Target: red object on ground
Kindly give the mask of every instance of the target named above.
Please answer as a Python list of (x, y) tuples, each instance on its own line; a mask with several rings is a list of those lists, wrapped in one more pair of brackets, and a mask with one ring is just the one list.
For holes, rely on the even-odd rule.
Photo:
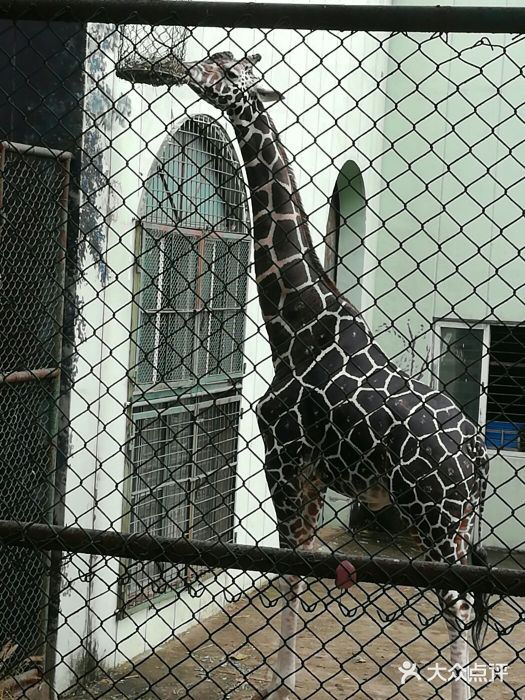
[(346, 560), (339, 564), (336, 570), (336, 585), (340, 588), (347, 589), (353, 586), (357, 581), (357, 574), (355, 568), (351, 562)]

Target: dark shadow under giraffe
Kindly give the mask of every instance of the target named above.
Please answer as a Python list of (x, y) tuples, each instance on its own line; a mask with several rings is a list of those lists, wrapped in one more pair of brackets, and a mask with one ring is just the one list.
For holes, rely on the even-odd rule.
[[(269, 389), (258, 404), (257, 415), (265, 447), (265, 472), (276, 514), (281, 547), (311, 548), (325, 488), (359, 499), (374, 511), (393, 501), (416, 528), (427, 560), (464, 563), (469, 553), (478, 564), (483, 561), (482, 550), (471, 546), (474, 515), (480, 519), (488, 468), (485, 447), (475, 427), (448, 396), (402, 373), (381, 351), (356, 308), (343, 297), (325, 273), (312, 245), (307, 220), (285, 151), (263, 103), (281, 98), (258, 79), (253, 70), (259, 54), (236, 60), (230, 52), (220, 52), (201, 61), (182, 64), (177, 82), (187, 84), (202, 98), (226, 114), (235, 130), (244, 159), (253, 208), (256, 283), (271, 348), (275, 373)], [(452, 665), (459, 669), (469, 664), (469, 632), (472, 628), (476, 648), (480, 648), (486, 627), (487, 596), (459, 595), (454, 591), (440, 591), (439, 596), (450, 637)], [(272, 700), (295, 698), (296, 652), (300, 596), (306, 585), (298, 576), (287, 576), (281, 627), (282, 640), (268, 689), (260, 696)], [(452, 700), (467, 700), (471, 692), (465, 680), (452, 682)], [(333, 572), (342, 589), (352, 584), (350, 563)]]

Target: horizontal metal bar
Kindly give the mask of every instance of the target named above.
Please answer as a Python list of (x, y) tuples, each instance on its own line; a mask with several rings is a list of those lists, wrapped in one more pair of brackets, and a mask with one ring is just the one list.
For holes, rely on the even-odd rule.
[(145, 23), (190, 26), (258, 27), (271, 28), (325, 29), (353, 31), (465, 32), (470, 33), (525, 33), (525, 7), (406, 6), (364, 5), (342, 5), (228, 2), (210, 2), (199, 0), (85, 0), (3, 0), (0, 6), (0, 16), (16, 19), (114, 22), (119, 23)]
[[(12, 142), (2, 141), (0, 146), (9, 152), (15, 152), (21, 155), (28, 155), (38, 157), (45, 157), (68, 161), (72, 159), (72, 155), (70, 152), (53, 149), (45, 147), (23, 144)], [(2, 11), (0, 8), (0, 18), (2, 15)]]
[(216, 568), (279, 574), (294, 574), (334, 580), (337, 566), (345, 560), (350, 560), (356, 569), (358, 582), (371, 582), (379, 584), (406, 585), (417, 587), (452, 590), (460, 592), (484, 592), (509, 596), (525, 597), (525, 571), (492, 567), (487, 568), (474, 566), (414, 561), (373, 556), (332, 554), (320, 552), (303, 552), (265, 547), (216, 543), (181, 538), (175, 539), (156, 537), (146, 534), (134, 534), (38, 524), (0, 521), (0, 545), (30, 548), (46, 551), (60, 551), (126, 558), (144, 561), (180, 563)]
[(20, 383), (38, 380), (49, 380), (58, 377), (59, 373), (59, 369), (55, 368), (43, 368), (39, 369), (18, 371), (14, 371), (9, 373), (0, 374), (0, 384), (4, 383), (11, 384)]

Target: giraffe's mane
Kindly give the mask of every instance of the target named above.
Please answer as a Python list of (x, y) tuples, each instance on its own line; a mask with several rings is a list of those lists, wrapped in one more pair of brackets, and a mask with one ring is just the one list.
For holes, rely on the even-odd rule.
[(308, 220), (297, 185), (295, 175), (277, 130), (271, 117), (267, 114), (267, 118), (274, 137), (274, 142), (277, 148), (280, 157), (286, 168), (289, 177), (292, 190), (291, 199), (294, 206), (299, 213), (300, 221), (299, 230), (308, 248), (308, 258), (310, 263), (319, 276), (326, 285), (336, 296), (340, 300), (342, 300), (351, 306), (352, 312), (356, 315), (360, 314), (357, 308), (347, 299), (343, 295), (329, 276), (321, 262), (315, 250), (311, 236)]

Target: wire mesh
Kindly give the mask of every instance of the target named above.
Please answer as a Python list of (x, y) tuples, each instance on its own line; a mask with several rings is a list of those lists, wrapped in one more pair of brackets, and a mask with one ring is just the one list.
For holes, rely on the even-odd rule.
[(522, 220), (525, 202), (523, 73), (525, 8), (464, 8), (218, 4), (77, 0), (74, 14), (53, 0), (38, 5), (18, 0), (0, 12), (0, 407), (0, 590), (0, 697), (71, 698), (319, 699), (328, 698), (518, 697), (525, 682), (524, 569), (525, 348)]
[[(69, 155), (26, 149), (18, 144), (0, 143), (0, 150), (0, 234), (2, 245), (0, 265), (2, 330), (0, 348), (2, 419), (0, 433), (1, 470), (0, 507), (2, 518), (39, 523), (49, 521), (50, 503), (59, 497), (53, 487), (57, 467), (54, 456), (54, 440), (49, 437), (56, 432), (59, 349), (61, 345), (62, 321), (65, 195), (68, 182)], [(32, 654), (41, 655), (45, 640), (47, 599), (46, 594), (50, 572), (50, 557), (43, 552), (3, 550), (0, 556), (1, 586), (4, 593), (0, 610), (1, 676), (33, 672), (37, 662), (28, 658)]]
[(122, 78), (136, 80), (139, 75), (142, 79), (151, 84), (165, 84), (168, 73), (166, 69), (184, 60), (188, 33), (186, 28), (162, 25), (158, 26), (148, 26), (141, 24), (128, 24), (117, 28), (120, 36), (116, 69), (117, 75)]

